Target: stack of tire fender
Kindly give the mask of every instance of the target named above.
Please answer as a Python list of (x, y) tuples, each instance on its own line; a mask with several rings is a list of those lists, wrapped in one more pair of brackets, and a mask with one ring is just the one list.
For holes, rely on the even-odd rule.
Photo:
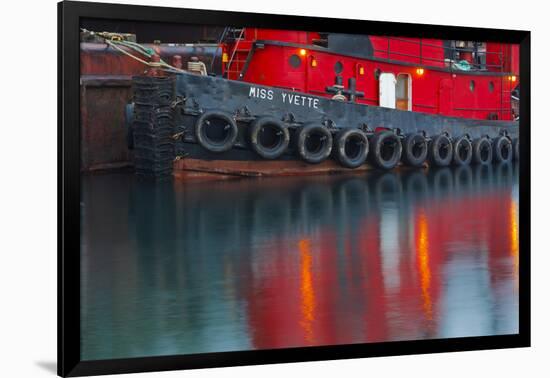
[[(428, 138), (422, 133), (418, 133), (400, 136), (390, 130), (382, 130), (368, 135), (358, 128), (330, 129), (319, 123), (307, 123), (291, 130), (283, 121), (271, 116), (257, 117), (247, 128), (247, 136), (250, 148), (262, 158), (272, 160), (280, 158), (291, 145), (302, 160), (311, 164), (320, 163), (331, 156), (343, 166), (349, 168), (357, 168), (369, 160), (373, 166), (383, 169), (391, 169), (401, 163), (407, 166), (420, 167), (427, 163), (433, 166), (439, 166), (500, 163), (519, 159), (519, 144), (517, 139), (512, 140), (505, 134), (491, 139), (487, 135), (473, 140), (467, 135), (452, 137), (445, 132)], [(232, 148), (238, 137), (239, 129), (235, 120), (231, 114), (219, 111), (207, 111), (198, 118), (195, 127), (195, 138), (200, 145), (211, 152), (220, 153)], [(215, 127), (218, 131), (213, 133)]]
[(138, 76), (133, 79), (134, 91), (134, 114), (131, 129), (134, 151), (136, 173), (141, 176), (161, 177), (171, 175), (173, 162), (175, 154), (173, 134), (174, 130), (174, 113), (171, 107), (174, 100), (174, 77), (154, 77)]

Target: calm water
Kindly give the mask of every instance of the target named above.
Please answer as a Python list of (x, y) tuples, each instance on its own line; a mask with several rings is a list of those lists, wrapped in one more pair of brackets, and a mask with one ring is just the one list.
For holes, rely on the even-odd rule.
[(175, 182), (153, 183), (140, 181), (130, 173), (83, 177), (81, 247), (81, 271), (82, 359), (100, 359), (380, 341), (505, 334), (518, 333), (518, 166), (498, 166), (345, 176), (243, 180), (186, 184)]

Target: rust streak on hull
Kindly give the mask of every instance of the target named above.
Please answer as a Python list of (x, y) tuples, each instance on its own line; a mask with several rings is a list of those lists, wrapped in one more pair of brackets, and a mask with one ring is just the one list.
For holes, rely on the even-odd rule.
[(178, 161), (174, 163), (174, 176), (177, 178), (210, 178), (210, 176), (217, 177), (221, 179), (241, 176), (289, 176), (327, 174), (358, 172), (364, 172), (372, 169), (368, 164), (355, 169), (346, 168), (341, 166), (336, 162), (332, 160), (327, 160), (319, 164), (309, 164), (298, 160), (270, 161), (266, 160), (246, 161), (222, 160), (206, 160), (187, 158)]

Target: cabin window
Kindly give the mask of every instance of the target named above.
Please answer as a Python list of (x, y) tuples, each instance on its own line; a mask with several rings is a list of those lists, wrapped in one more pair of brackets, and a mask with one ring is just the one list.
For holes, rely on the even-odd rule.
[(396, 87), (395, 93), (396, 95), (396, 108), (403, 110), (412, 110), (411, 91), (411, 76), (408, 74), (397, 74)]
[(473, 92), (474, 92), (475, 88), (475, 82), (476, 81), (472, 80), (470, 82), (470, 91)]
[(339, 61), (337, 61), (334, 66), (334, 70), (336, 74), (341, 74), (343, 70), (343, 64)]
[(297, 68), (300, 66), (301, 62), (301, 60), (299, 56), (295, 54), (292, 54), (289, 59), (289, 63), (292, 67)]
[(493, 81), (490, 81), (488, 87), (490, 93), (492, 93), (494, 90), (494, 85)]

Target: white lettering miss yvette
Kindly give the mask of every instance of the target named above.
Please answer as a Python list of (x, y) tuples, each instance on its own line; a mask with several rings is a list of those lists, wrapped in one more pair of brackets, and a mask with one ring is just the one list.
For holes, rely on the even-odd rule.
[[(283, 103), (292, 105), (308, 107), (317, 109), (319, 104), (319, 99), (307, 96), (291, 93), (281, 92), (280, 97)], [(264, 100), (273, 101), (275, 95), (273, 90), (264, 88), (250, 87), (249, 94), (249, 98), (256, 98)]]

